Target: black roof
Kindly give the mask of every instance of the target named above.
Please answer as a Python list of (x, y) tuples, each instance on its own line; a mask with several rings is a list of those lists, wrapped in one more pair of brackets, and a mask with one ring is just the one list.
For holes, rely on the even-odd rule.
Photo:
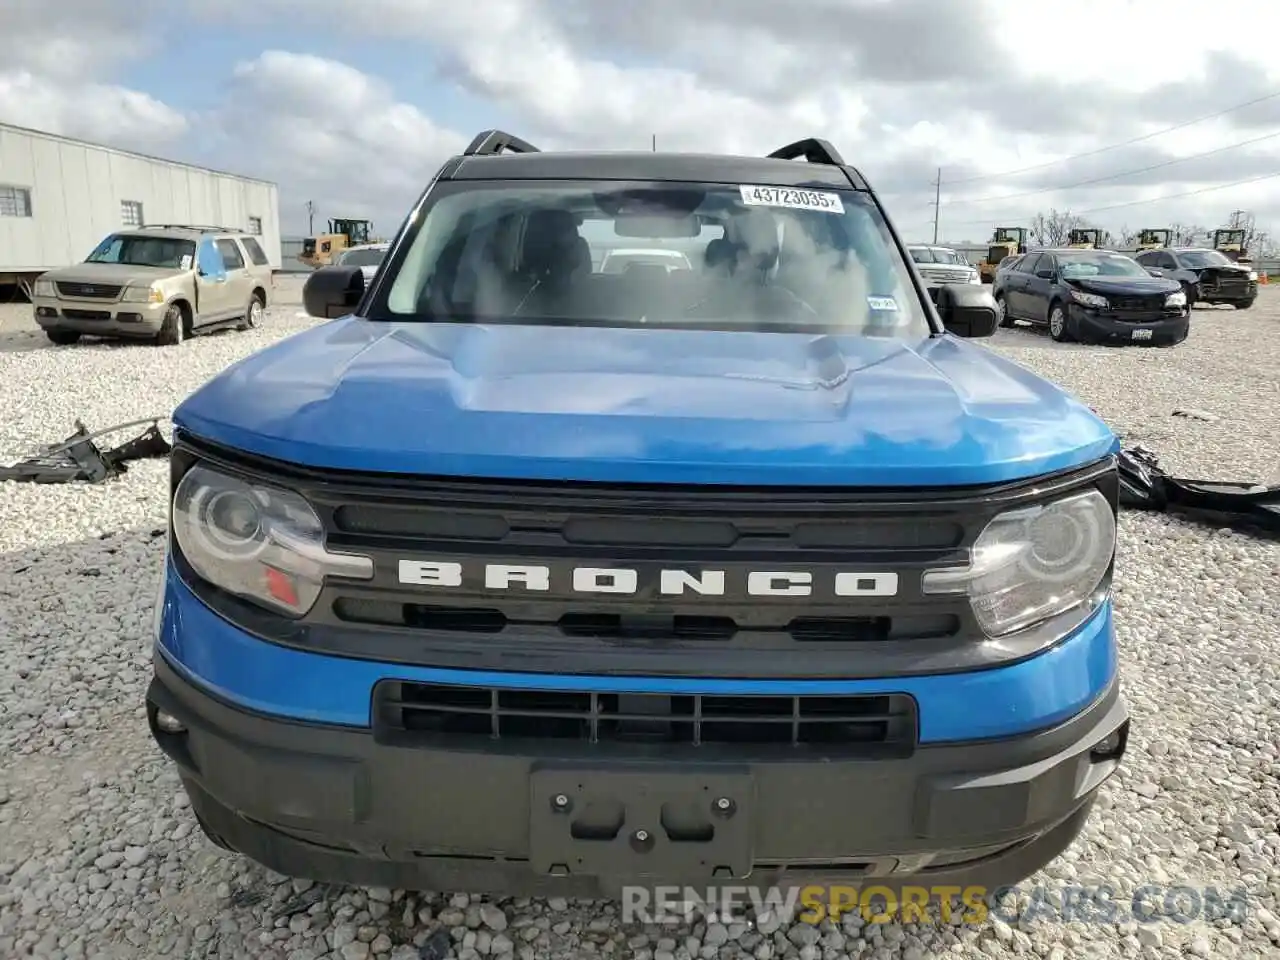
[(1054, 247), (1050, 248), (1034, 248), (1027, 253), (1072, 254), (1101, 254), (1127, 256), (1128, 254), (1106, 248), (1101, 248), (1087, 247), (1083, 248), (1077, 247)]
[(442, 176), (446, 179), (463, 180), (525, 179), (702, 182), (756, 184), (772, 186), (870, 190), (859, 170), (846, 164), (831, 145), (819, 139), (804, 140), (781, 148), (767, 158), (710, 154), (602, 151), (582, 152), (543, 152), (509, 134), (493, 130), (480, 133)]

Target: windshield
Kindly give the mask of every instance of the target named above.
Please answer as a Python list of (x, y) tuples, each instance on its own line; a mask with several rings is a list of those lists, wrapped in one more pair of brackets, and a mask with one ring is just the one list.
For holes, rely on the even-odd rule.
[(1131, 258), (1118, 254), (1101, 253), (1075, 254), (1057, 253), (1060, 262), (1062, 275), (1067, 278), (1084, 278), (1097, 276), (1112, 277), (1141, 277), (1146, 278), (1150, 276), (1144, 268)]
[(1206, 250), (1204, 251), (1192, 251), (1179, 254), (1179, 258), (1184, 265), (1193, 268), (1208, 267), (1226, 265), (1231, 265), (1232, 261), (1220, 251)]
[(386, 251), (382, 249), (366, 249), (364, 250), (349, 250), (342, 255), (340, 265), (348, 267), (378, 266), (384, 258)]
[(149, 267), (187, 269), (193, 264), (196, 248), (195, 241), (178, 238), (115, 234), (106, 238), (86, 259), (86, 263), (105, 263)]
[[(388, 292), (375, 295), (369, 315), (374, 319), (459, 322), (675, 327), (708, 329), (803, 330), (833, 333), (925, 337), (933, 332), (911, 278), (872, 199), (853, 190), (833, 192), (748, 185), (581, 182), (557, 185), (503, 182), (442, 184), (401, 262), (394, 267)], [(631, 260), (620, 274), (595, 267), (624, 242), (634, 248), (660, 247), (684, 254), (692, 269), (669, 270), (667, 261)]]

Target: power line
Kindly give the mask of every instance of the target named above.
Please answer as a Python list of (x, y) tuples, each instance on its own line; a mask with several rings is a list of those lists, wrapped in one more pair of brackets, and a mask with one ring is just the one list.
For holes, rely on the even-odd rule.
[(1146, 141), (1261, 103), (1280, 98), (1280, 90), (1269, 94), (1147, 134), (1125, 141), (1082, 153), (1072, 155), (1032, 166), (991, 174), (983, 175), (952, 181), (952, 185), (957, 185), (1003, 178), (1046, 168), (1097, 155)]
[(1058, 186), (1004, 195), (947, 201), (947, 206), (956, 205), (986, 203), (1059, 192), (1107, 182), (1142, 173), (1150, 172), (1171, 166), (1231, 151), (1280, 137), (1280, 130), (1262, 136), (1195, 154), (1174, 158), (1144, 167), (1138, 168)]
[[(1069, 212), (1076, 216), (1081, 216), (1147, 204), (1160, 203), (1165, 201), (1190, 197), (1231, 188), (1280, 178), (1280, 172), (1276, 172), (1189, 191), (1081, 210)], [(1017, 218), (1009, 216), (959, 222), (954, 225), (965, 226), (993, 223), (1000, 219), (1011, 220)]]

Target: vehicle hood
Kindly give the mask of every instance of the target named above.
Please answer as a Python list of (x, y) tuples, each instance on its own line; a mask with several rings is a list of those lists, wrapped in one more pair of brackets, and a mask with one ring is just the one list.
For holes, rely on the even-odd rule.
[(572, 480), (804, 485), (932, 486), (1004, 482), (1080, 465), (1119, 450), (1117, 438), (1090, 409), (1059, 388), (980, 346), (949, 336), (913, 340), (797, 334), (427, 323), (380, 323), (347, 317), (319, 325), (238, 362), (189, 397), (174, 414), (174, 426), (217, 444), (310, 467), (395, 473)]
[(1108, 295), (1118, 295), (1137, 296), (1174, 293), (1181, 289), (1181, 285), (1175, 281), (1166, 278), (1150, 277), (1135, 277), (1129, 278), (1111, 277), (1064, 278), (1065, 284), (1087, 292)]
[(89, 263), (80, 263), (48, 271), (41, 275), (40, 279), (53, 281), (126, 285), (131, 283), (138, 284), (149, 284), (155, 281), (179, 275), (185, 271), (167, 267), (149, 267), (121, 264)]
[(1255, 269), (1251, 264), (1244, 264), (1232, 263), (1230, 264), (1217, 264), (1205, 266), (1192, 267), (1184, 268), (1196, 273), (1201, 273), (1209, 271), (1215, 271), (1221, 274), (1230, 275), (1236, 274), (1245, 275), (1251, 272)]

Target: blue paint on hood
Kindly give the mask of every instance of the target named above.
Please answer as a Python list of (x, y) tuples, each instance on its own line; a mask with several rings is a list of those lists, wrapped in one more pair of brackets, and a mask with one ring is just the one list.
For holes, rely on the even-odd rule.
[(914, 340), (776, 333), (425, 323), (384, 323), (349, 317), (319, 325), (245, 359), (207, 383), (176, 410), (174, 424), (205, 440), (274, 459), (314, 467), (396, 473), (593, 481), (771, 485), (932, 486), (1005, 482), (1081, 465), (1120, 449), (1116, 437), (1092, 411), (1060, 388), (978, 345), (949, 336)]

